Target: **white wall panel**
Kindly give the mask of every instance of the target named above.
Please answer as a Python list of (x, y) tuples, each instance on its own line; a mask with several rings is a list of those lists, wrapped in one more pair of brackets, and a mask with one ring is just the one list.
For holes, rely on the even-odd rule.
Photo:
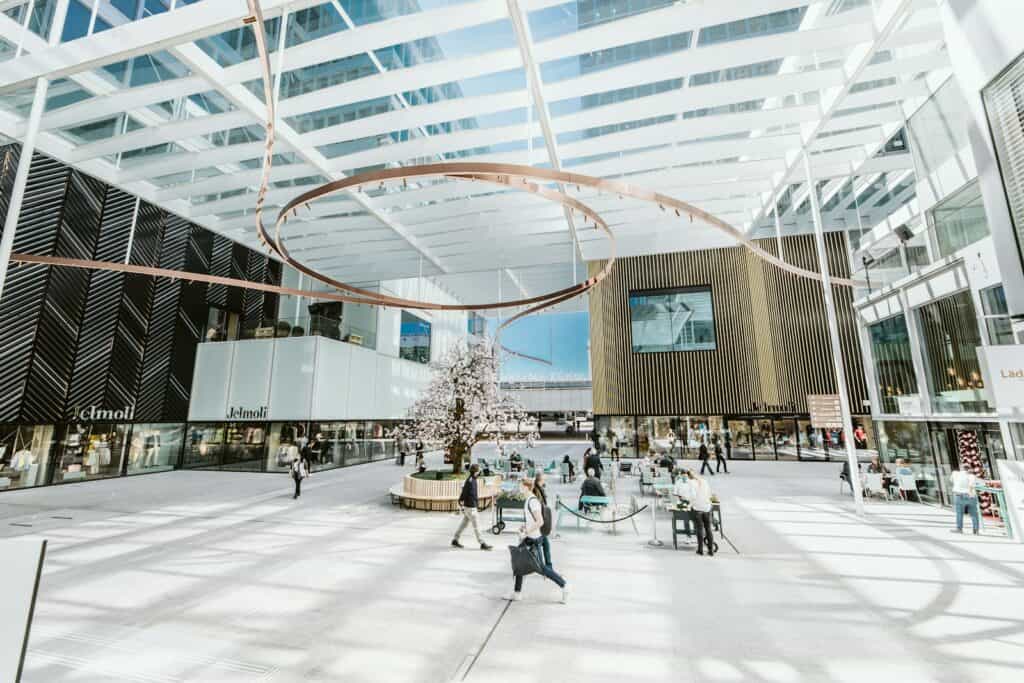
[(229, 387), (231, 382), (231, 371), (236, 343), (204, 343), (198, 345), (194, 370), (189, 412), (189, 421), (223, 420), (226, 414)]
[(271, 375), (269, 410), (271, 420), (306, 420), (311, 413), (317, 343), (317, 337), (302, 337), (276, 340), (272, 376)]
[(379, 354), (397, 358), (399, 351), (399, 345), (401, 310), (392, 308), (381, 308), (378, 313), (377, 349)]
[(377, 383), (377, 356), (376, 352), (351, 345), (351, 361), (348, 385), (348, 409), (345, 416), (354, 419), (371, 419), (377, 417), (374, 413), (376, 407), (375, 398)]
[(338, 419), (348, 416), (348, 393), (351, 380), (350, 368), (354, 345), (318, 337), (317, 364), (316, 375), (312, 392), (311, 411), (311, 419)]
[[(227, 404), (227, 409), (259, 410), (269, 406), (269, 390), (275, 344), (275, 339), (267, 340), (249, 340), (234, 343), (235, 349), (231, 366), (231, 378)], [(221, 415), (222, 420), (227, 415)]]

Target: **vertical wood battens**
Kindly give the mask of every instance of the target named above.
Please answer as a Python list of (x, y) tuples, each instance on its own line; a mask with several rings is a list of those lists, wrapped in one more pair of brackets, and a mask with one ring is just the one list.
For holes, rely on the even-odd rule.
[[(770, 412), (807, 412), (806, 395), (836, 392), (820, 283), (790, 275), (764, 262), (742, 247), (620, 258), (608, 279), (590, 293), (592, 371), (595, 413), (609, 415), (718, 415)], [(691, 286), (711, 286), (718, 349), (710, 352), (633, 353), (628, 296), (630, 291)], [(867, 396), (850, 291), (844, 287), (834, 288), (852, 410), (863, 414), (862, 400)], [(816, 251), (811, 236), (784, 237), (784, 249), (787, 259), (806, 268), (816, 269)], [(830, 266), (836, 276), (849, 276), (844, 235), (834, 233), (827, 238)], [(775, 254), (775, 239), (761, 241), (761, 246)], [(604, 266), (604, 261), (589, 264), (591, 276)]]

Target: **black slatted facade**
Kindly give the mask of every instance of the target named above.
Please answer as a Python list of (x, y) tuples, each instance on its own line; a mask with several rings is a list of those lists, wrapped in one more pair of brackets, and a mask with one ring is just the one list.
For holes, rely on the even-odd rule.
[[(11, 266), (0, 302), (0, 423), (60, 423), (69, 420), (81, 405), (115, 410), (134, 405), (136, 422), (182, 422), (186, 421), (196, 346), (202, 338), (210, 305), (240, 314), (244, 325), (258, 325), (275, 318), (277, 295), (118, 273), (33, 266)], [(280, 276), (279, 264), (268, 262), (267, 257), (41, 155), (34, 156), (15, 241), (14, 251), (123, 262), (128, 255), (130, 262), (274, 283)], [(0, 148), (0, 221), (5, 217), (20, 150), (17, 144)]]

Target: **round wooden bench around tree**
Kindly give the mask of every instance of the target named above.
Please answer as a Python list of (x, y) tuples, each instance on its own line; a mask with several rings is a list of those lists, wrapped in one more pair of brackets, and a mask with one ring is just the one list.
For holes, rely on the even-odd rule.
[[(456, 511), (459, 507), (459, 499), (464, 481), (463, 479), (454, 479), (438, 480), (419, 478), (412, 475), (406, 475), (402, 482), (390, 488), (389, 493), (392, 503), (408, 509), (418, 509), (428, 511)], [(498, 478), (481, 478), (478, 488), (479, 509), (485, 509), (491, 505), (500, 488)]]

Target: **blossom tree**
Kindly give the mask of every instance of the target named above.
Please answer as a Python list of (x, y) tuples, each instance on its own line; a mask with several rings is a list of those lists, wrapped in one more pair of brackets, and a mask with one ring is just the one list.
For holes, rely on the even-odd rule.
[(408, 410), (408, 422), (395, 429), (395, 438), (412, 439), (441, 444), (452, 463), (455, 474), (461, 472), (463, 463), (477, 442), (492, 436), (499, 440), (510, 432), (523, 436), (522, 424), (533, 425), (526, 412), (512, 397), (500, 391), (498, 347), (492, 340), (485, 339), (467, 344), (458, 344), (449, 349), (438, 362), (432, 364), (433, 376), (419, 398)]

